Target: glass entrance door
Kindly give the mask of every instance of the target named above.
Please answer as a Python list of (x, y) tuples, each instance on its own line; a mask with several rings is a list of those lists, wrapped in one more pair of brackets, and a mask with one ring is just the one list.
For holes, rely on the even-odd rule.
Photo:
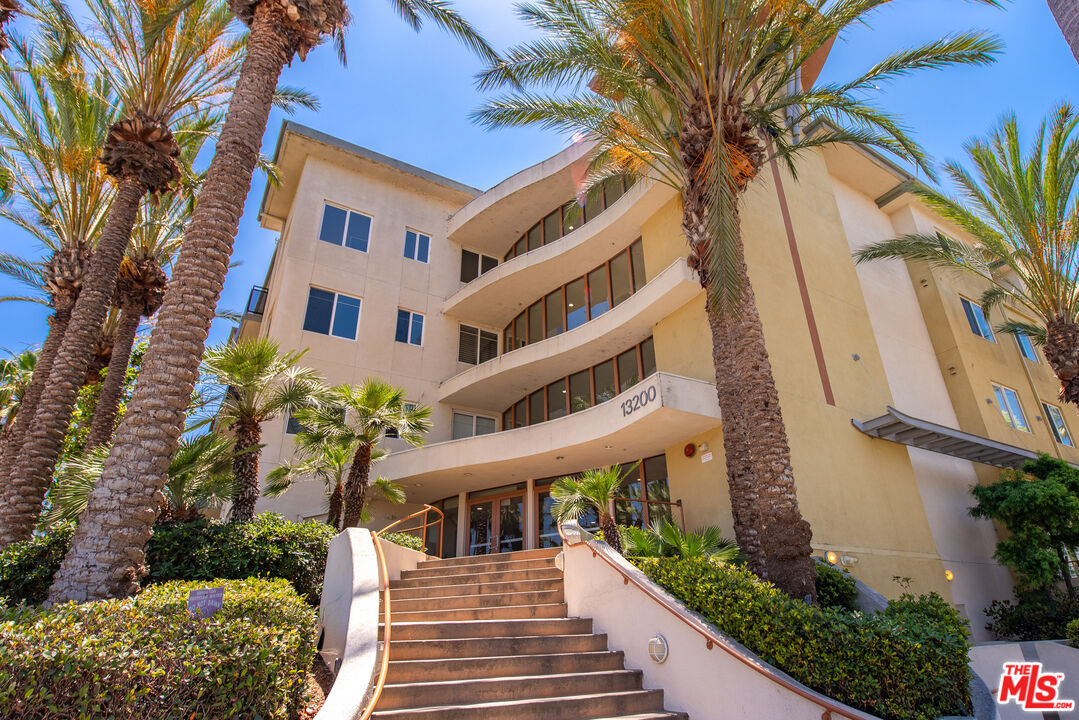
[(482, 555), (524, 550), (524, 494), (515, 494), (499, 498), (488, 498), (470, 503), (469, 510), (469, 555)]
[(524, 495), (513, 496), (499, 500), (498, 545), (498, 552), (510, 552), (524, 549)]
[(471, 504), (469, 516), (469, 545), (468, 554), (472, 556), (489, 554), (491, 550), (491, 540), (495, 533), (492, 527), (493, 515), (493, 501), (488, 500)]

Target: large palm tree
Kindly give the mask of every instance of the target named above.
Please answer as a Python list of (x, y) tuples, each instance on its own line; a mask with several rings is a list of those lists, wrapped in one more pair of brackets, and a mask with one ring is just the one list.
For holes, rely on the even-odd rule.
[(371, 466), (383, 454), (377, 446), (390, 432), (413, 446), (421, 446), (430, 427), (430, 407), (408, 403), (404, 389), (393, 386), (378, 378), (368, 378), (358, 385), (346, 385), (333, 388), (329, 401), (302, 412), (300, 419), (306, 426), (312, 442), (344, 446), (349, 449), (351, 462), (344, 489), (344, 506), (342, 512), (342, 528), (357, 527), (363, 520), (371, 487)]
[[(11, 484), (22, 497), (41, 499), (51, 478), (89, 358), (89, 352), (113, 298), (120, 266), (145, 195), (169, 192), (182, 175), (179, 163), (180, 147), (173, 133), (175, 125), (221, 104), (234, 80), (243, 46), (230, 34), (231, 14), (223, 0), (90, 0), (88, 6), (98, 31), (94, 37), (78, 36), (81, 45), (100, 73), (109, 78), (122, 118), (110, 127), (100, 159), (116, 188), (115, 197), (102, 230), (28, 437), (20, 449)], [(0, 545), (23, 538), (32, 531), (35, 512), (25, 503), (0, 514)], [(65, 16), (65, 25), (74, 23), (56, 0), (56, 17)]]
[(1055, 18), (1077, 61), (1079, 61), (1079, 4), (1072, 0), (1048, 0), (1049, 7)]
[(896, 258), (922, 262), (982, 278), (987, 288), (980, 301), (987, 313), (1001, 305), (1017, 306), (1037, 319), (1036, 326), (1010, 320), (1001, 324), (1001, 331), (1026, 334), (1042, 345), (1044, 354), (1061, 383), (1061, 400), (1079, 406), (1079, 134), (1075, 133), (1079, 118), (1069, 104), (1062, 104), (1042, 123), (1025, 151), (1015, 114), (1008, 114), (986, 140), (973, 140), (964, 146), (972, 171), (955, 161), (946, 164), (946, 171), (959, 190), (958, 198), (919, 184), (910, 189), (932, 208), (970, 235), (974, 242), (965, 242), (939, 234), (911, 234), (868, 245), (855, 254), (857, 262)]
[(237, 453), (234, 464), (238, 490), (230, 515), (230, 520), (244, 522), (253, 519), (255, 504), (260, 494), (259, 463), (261, 451), (261, 424), (283, 414), (287, 415), (322, 401), (327, 395), (321, 376), (314, 369), (301, 367), (299, 363), (306, 351), (282, 352), (275, 341), (265, 338), (243, 340), (211, 348), (206, 353), (203, 365), (206, 374), (216, 379), (225, 389), (218, 415), (222, 425), (230, 428), (234, 434)]
[(551, 509), (552, 517), (560, 524), (567, 520), (575, 520), (593, 511), (598, 515), (600, 529), (606, 542), (621, 554), (623, 548), (619, 529), (612, 513), (615, 498), (621, 494), (624, 481), (637, 468), (636, 464), (626, 469), (618, 465), (589, 470), (577, 475), (560, 478), (551, 485), (550, 494), (553, 502)]
[[(921, 151), (891, 116), (874, 109), (860, 99), (880, 83), (916, 68), (989, 62), (1000, 43), (969, 32), (892, 55), (851, 81), (810, 87), (801, 81), (803, 66), (820, 60), (835, 37), (889, 0), (802, 1), (752, 0), (538, 0), (520, 7), (521, 16), (544, 36), (519, 46), (480, 76), (482, 88), (520, 84), (524, 88), (492, 101), (476, 117), (491, 127), (533, 124), (591, 136), (595, 141), (588, 186), (618, 175), (648, 176), (677, 188), (682, 200), (682, 229), (689, 246), (689, 260), (706, 292), (718, 397), (724, 420), (724, 451), (737, 539), (755, 572), (797, 597), (815, 594), (810, 528), (799, 509), (785, 427), (755, 298), (746, 268), (739, 216), (741, 199), (769, 160), (783, 160), (794, 175), (799, 152), (835, 142), (876, 145), (929, 170)], [(813, 118), (831, 122), (811, 135), (802, 131)]]
[[(189, 396), (196, 381), (199, 362), (225, 278), (232, 247), (266, 127), (272, 98), (283, 66), (297, 53), (302, 58), (326, 36), (336, 36), (340, 52), (348, 13), (343, 0), (312, 0), (305, 2), (258, 0), (229, 0), (234, 12), (249, 28), (245, 58), (222, 131), (151, 339), (141, 378), (129, 407), (130, 413), (120, 427), (97, 494), (74, 539), (71, 550), (53, 584), (53, 599), (82, 599), (131, 594), (143, 572), (139, 558), (151, 531), (153, 498), (163, 482), (168, 461), (179, 439)], [(495, 54), (469, 23), (459, 16), (445, 0), (390, 0), (403, 19), (417, 30), (425, 18), (448, 31), (486, 58)], [(110, 544), (109, 538), (120, 532), (128, 541)]]

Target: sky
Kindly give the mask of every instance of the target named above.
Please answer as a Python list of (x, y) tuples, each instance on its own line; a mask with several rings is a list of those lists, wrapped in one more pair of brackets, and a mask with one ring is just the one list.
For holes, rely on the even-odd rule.
[[(300, 110), (288, 119), (483, 190), (568, 146), (569, 138), (536, 129), (487, 130), (474, 124), (468, 116), (485, 100), (472, 81), (481, 64), (467, 50), (433, 27), (415, 33), (393, 13), (387, 0), (352, 1), (353, 19), (346, 38), (348, 66), (342, 66), (330, 44), (314, 49), (303, 63), (297, 59), (284, 71), (281, 83), (306, 89), (321, 101), (318, 111)], [(1016, 111), (1027, 134), (1059, 103), (1066, 100), (1079, 103), (1079, 69), (1044, 0), (1011, 0), (1003, 11), (965, 0), (896, 0), (836, 42), (820, 80), (844, 80), (862, 72), (893, 51), (959, 31), (981, 29), (1000, 36), (1007, 48), (993, 66), (922, 72), (885, 85), (867, 99), (899, 117), (935, 160), (961, 159), (964, 141), (988, 132), (1005, 112)], [(236, 240), (233, 261), (240, 263), (230, 271), (218, 309), (240, 312), (252, 287), (262, 283), (277, 235), (258, 226), (256, 215), (267, 181), (256, 172)], [(532, 37), (532, 32), (519, 21), (509, 0), (457, 0), (456, 6), (498, 50)], [(24, 303), (0, 303), (0, 349), (16, 352), (44, 341), (48, 309)], [(0, 221), (0, 250), (35, 259), (42, 252), (31, 238), (4, 221)], [(274, 109), (263, 142), (263, 153), (271, 157), (285, 114)], [(210, 343), (224, 342), (232, 324), (218, 319), (211, 330)], [(22, 288), (2, 277), (0, 295), (24, 294)]]

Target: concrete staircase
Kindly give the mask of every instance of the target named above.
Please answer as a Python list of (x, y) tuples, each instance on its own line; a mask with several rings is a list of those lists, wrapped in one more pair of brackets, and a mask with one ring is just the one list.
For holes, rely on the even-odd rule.
[(391, 583), (392, 627), (389, 667), (385, 686), (372, 718), (387, 720), (689, 720), (685, 714), (664, 712), (662, 690), (643, 690), (641, 671), (625, 670), (622, 652), (609, 652), (605, 635), (593, 633), (591, 619), (567, 618), (562, 573), (554, 565), (557, 548), (423, 562), (416, 570), (403, 572), (400, 580)]

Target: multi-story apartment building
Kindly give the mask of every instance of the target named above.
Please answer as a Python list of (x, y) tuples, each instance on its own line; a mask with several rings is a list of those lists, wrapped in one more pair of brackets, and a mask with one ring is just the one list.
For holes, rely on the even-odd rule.
[[(261, 225), (280, 234), (264, 287), (255, 288), (238, 335), (272, 337), (288, 349), (310, 348), (305, 360), (337, 385), (377, 375), (406, 389), (412, 401), (433, 407), (433, 426), (425, 447), (412, 449), (392, 438), (378, 472), (405, 487), (408, 506), (374, 506), (372, 524), (379, 527), (427, 502), (444, 511), (444, 556), (546, 547), (560, 542), (549, 513), (551, 480), (595, 466), (638, 463), (616, 508), (620, 522), (640, 524), (667, 514), (689, 528), (714, 523), (732, 535), (723, 452), (722, 417), (715, 398), (712, 353), (701, 287), (686, 264), (678, 198), (672, 189), (654, 182), (610, 183), (579, 208), (573, 202), (588, 149), (579, 144), (482, 192), (293, 123), (285, 123), (275, 153), (284, 181), (267, 189), (260, 210)], [(742, 214), (746, 251), (786, 422), (802, 511), (813, 527), (813, 546), (886, 595), (901, 592), (894, 577), (910, 577), (913, 591), (937, 590), (971, 615), (976, 634), (984, 637), (982, 609), (993, 599), (1011, 596), (1012, 578), (992, 558), (998, 535), (990, 523), (969, 517), (970, 488), (1040, 450), (1079, 463), (1071, 428), (1079, 418), (1057, 401), (1057, 382), (1031, 344), (996, 334), (976, 302), (983, 288), (966, 278), (899, 262), (855, 266), (850, 253), (864, 244), (915, 230), (963, 235), (902, 190), (907, 174), (871, 151), (847, 146), (805, 156), (797, 182), (779, 167), (768, 166), (748, 192)], [(258, 506), (296, 519), (325, 514), (325, 488), (312, 480)], [(264, 469), (289, 457), (296, 422), (282, 418), (264, 427)]]

